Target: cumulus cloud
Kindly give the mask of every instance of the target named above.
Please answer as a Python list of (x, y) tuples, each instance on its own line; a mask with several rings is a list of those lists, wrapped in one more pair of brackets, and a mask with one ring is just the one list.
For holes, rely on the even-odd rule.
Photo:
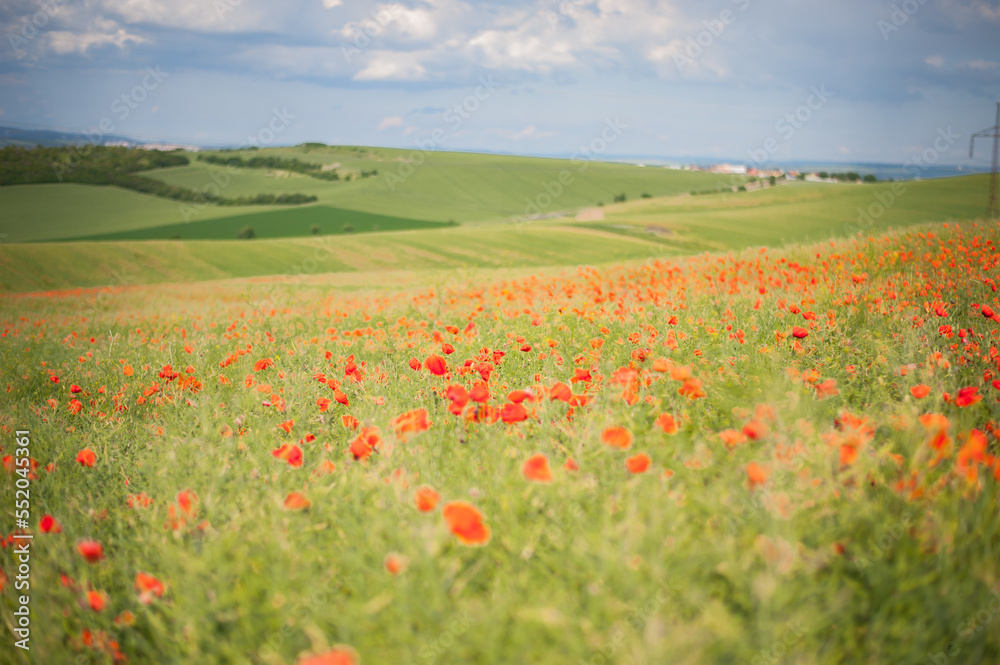
[[(826, 83), (843, 98), (900, 102), (918, 100), (934, 87), (985, 95), (1000, 95), (1000, 84), (989, 79), (998, 58), (995, 38), (1000, 12), (995, 0), (938, 0), (924, 4), (885, 44), (876, 23), (891, 16), (897, 0), (848, 0), (829, 6), (790, 0), (774, 0), (766, 6), (750, 0), (671, 0), (355, 0), (288, 0), (280, 5), (266, 0), (92, 0), (63, 7), (40, 39), (22, 48), (38, 51), (46, 44), (50, 56), (66, 58), (110, 46), (133, 53), (155, 54), (158, 64), (181, 59), (186, 67), (279, 78), (300, 78), (335, 86), (356, 83), (443, 86), (464, 85), (486, 71), (520, 77), (566, 81), (607, 75), (651, 82), (702, 82), (784, 91)], [(30, 0), (12, 0), (0, 9), (0, 25), (14, 31), (27, 13), (38, 9)], [(15, 58), (9, 49), (0, 62)]]
[(114, 33), (90, 32), (77, 33), (66, 31), (53, 31), (46, 34), (49, 46), (54, 53), (61, 55), (77, 53), (84, 54), (91, 48), (109, 45), (122, 49), (129, 43), (142, 43), (143, 39), (135, 35), (129, 34), (124, 28), (119, 28)]
[(416, 59), (409, 57), (405, 54), (392, 52), (377, 52), (372, 54), (364, 68), (352, 77), (357, 81), (418, 81), (427, 78), (427, 70)]
[(393, 116), (395, 117), (387, 117), (382, 119), (378, 126), (378, 130), (381, 131), (393, 127), (399, 127), (403, 125), (403, 117)]

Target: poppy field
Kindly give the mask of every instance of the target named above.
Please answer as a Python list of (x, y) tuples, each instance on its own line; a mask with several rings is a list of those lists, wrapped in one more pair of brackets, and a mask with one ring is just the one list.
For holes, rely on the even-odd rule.
[[(1000, 224), (966, 221), (774, 249), (763, 248), (509, 274), (458, 274), (394, 288), (338, 290), (320, 280), (286, 284), (196, 283), (9, 295), (0, 300), (0, 369), (4, 515), (0, 567), (4, 663), (257, 663), (269, 665), (420, 663), (653, 664), (1000, 663)], [(14, 647), (15, 608), (30, 594), (31, 652)], [(31, 535), (30, 589), (19, 588), (16, 543)], [(13, 523), (19, 478), (31, 494), (22, 527)]]

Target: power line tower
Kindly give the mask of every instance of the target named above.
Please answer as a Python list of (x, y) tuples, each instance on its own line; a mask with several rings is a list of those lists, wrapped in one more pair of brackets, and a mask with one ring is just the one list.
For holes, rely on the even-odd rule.
[(989, 194), (986, 215), (986, 219), (994, 219), (998, 218), (997, 184), (998, 180), (998, 165), (1000, 165), (1000, 102), (997, 102), (996, 119), (994, 126), (973, 134), (970, 140), (970, 159), (973, 155), (974, 142), (976, 138), (993, 138), (992, 165), (989, 187)]

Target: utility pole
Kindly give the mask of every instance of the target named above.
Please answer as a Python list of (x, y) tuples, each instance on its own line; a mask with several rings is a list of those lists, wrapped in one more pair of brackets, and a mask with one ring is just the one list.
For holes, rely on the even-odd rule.
[(996, 118), (994, 126), (973, 134), (970, 140), (970, 159), (973, 155), (974, 142), (975, 138), (993, 138), (992, 163), (991, 175), (989, 185), (989, 194), (986, 215), (986, 219), (997, 219), (1000, 215), (998, 211), (997, 191), (998, 177), (998, 166), (1000, 166), (1000, 102), (997, 102)]

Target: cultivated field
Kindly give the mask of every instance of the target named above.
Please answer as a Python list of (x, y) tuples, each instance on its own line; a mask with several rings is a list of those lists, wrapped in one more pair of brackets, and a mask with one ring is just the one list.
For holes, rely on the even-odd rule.
[[(1000, 640), (987, 626), (997, 611), (1000, 555), (997, 344), (997, 225), (965, 224), (821, 245), (470, 281), (457, 274), (434, 285), (339, 295), (326, 285), (172, 286), (5, 299), (2, 356), (7, 455), (14, 455), (13, 430), (30, 430), (33, 605), (37, 662), (106, 662), (121, 653), (133, 662), (294, 662), (302, 652), (352, 649), (364, 662), (713, 663), (923, 662), (952, 648), (956, 662), (995, 662)], [(9, 548), (3, 552), (6, 599), (14, 576)]]
[[(729, 176), (597, 162), (438, 152), (427, 153), (424, 163), (414, 169), (403, 165), (410, 151), (375, 148), (364, 149), (334, 148), (312, 149), (286, 148), (218, 154), (224, 156), (269, 156), (339, 166), (339, 173), (356, 176), (363, 170), (379, 172), (378, 176), (336, 181), (317, 180), (310, 176), (271, 169), (233, 168), (196, 161), (199, 153), (188, 153), (191, 165), (143, 172), (144, 176), (201, 192), (218, 192), (227, 197), (300, 193), (318, 196), (317, 206), (421, 222), (459, 222), (508, 221), (513, 215), (523, 215), (529, 202), (545, 192), (544, 183), (558, 182), (560, 172), (567, 171), (573, 179), (543, 212), (550, 213), (610, 202), (620, 193), (634, 200), (642, 195), (661, 196), (733, 185)], [(232, 207), (185, 204), (117, 188), (64, 184), (0, 187), (0, 208), (11, 213), (0, 218), (0, 233), (5, 233), (7, 243), (65, 239), (184, 224), (225, 217), (261, 214), (263, 226), (274, 209), (257, 206)], [(309, 235), (309, 226), (293, 228), (289, 235)], [(173, 226), (158, 235), (165, 240), (179, 233)], [(351, 221), (337, 217), (336, 231)], [(191, 234), (180, 229), (181, 238), (205, 237)]]
[[(1000, 657), (1000, 363), (1000, 224), (980, 219), (984, 178), (915, 182), (885, 201), (890, 186), (792, 183), (761, 191), (690, 196), (691, 182), (617, 182), (608, 192), (627, 191), (627, 203), (601, 206), (604, 220), (576, 221), (600, 191), (583, 189), (563, 218), (511, 223), (512, 203), (486, 202), (455, 227), (444, 223), (461, 204), (413, 189), (409, 205), (389, 197), (322, 194), (316, 205), (251, 211), (275, 227), (319, 208), (362, 211), (373, 225), (399, 219), (435, 224), (408, 230), (248, 240), (60, 241), (80, 228), (60, 220), (28, 227), (36, 242), (0, 245), (0, 371), (4, 509), (14, 511), (16, 481), (26, 484), (30, 501), (0, 551), (0, 592), (8, 625), (19, 594), (13, 535), (31, 535), (31, 663), (258, 663), (268, 665), (420, 663), (660, 664), (993, 663)], [(80, 210), (95, 235), (147, 231), (174, 221)], [(30, 185), (0, 191), (27, 202), (23, 189), (112, 198), (134, 193), (86, 186)], [(339, 160), (357, 169), (392, 152), (374, 150)], [(859, 227), (857, 210), (882, 200), (884, 210)], [(201, 178), (198, 163), (156, 177)], [(537, 194), (542, 177), (534, 173), (518, 193)], [(376, 187), (380, 176), (328, 186)], [(330, 156), (299, 148), (288, 154), (322, 161)], [(610, 165), (637, 173), (701, 176)], [(472, 155), (452, 176), (478, 169)], [(248, 210), (206, 206), (242, 216)]]

